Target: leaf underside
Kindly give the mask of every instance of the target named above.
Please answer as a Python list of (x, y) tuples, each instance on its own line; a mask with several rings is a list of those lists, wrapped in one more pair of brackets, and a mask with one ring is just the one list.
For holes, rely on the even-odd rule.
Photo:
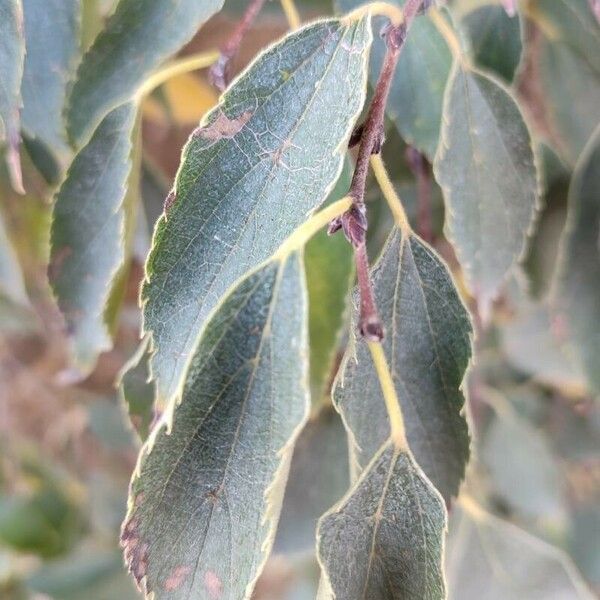
[(595, 395), (600, 396), (600, 200), (600, 127), (598, 127), (592, 137), (576, 168), (569, 192), (569, 209), (566, 228), (562, 244), (561, 269), (559, 274), (561, 303), (574, 339), (576, 352), (587, 378), (591, 390)]
[(67, 331), (73, 343), (74, 362), (83, 373), (92, 368), (99, 353), (111, 347), (111, 340), (104, 319), (104, 310), (113, 280), (123, 260), (123, 236), (124, 220), (122, 205), (131, 168), (130, 154), (137, 107), (132, 103), (126, 103), (107, 115), (90, 140), (75, 157), (57, 194), (53, 214), (49, 276), (51, 285), (66, 323)]
[(174, 393), (193, 343), (206, 317), (228, 288), (241, 276), (268, 258), (287, 237), (326, 197), (341, 169), (347, 139), (364, 100), (367, 56), (371, 38), (368, 18), (349, 23), (334, 20), (322, 21), (295, 32), (262, 54), (223, 96), (220, 105), (214, 109), (192, 135), (184, 150), (170, 207), (157, 224), (142, 293), (144, 305), (144, 330), (152, 335), (152, 374), (157, 380), (159, 396), (168, 399)]
[(443, 542), (446, 524), (446, 515), (443, 500), (415, 464), (409, 454), (395, 449), (389, 442), (377, 454), (349, 495), (320, 520), (318, 536), (319, 559), (324, 572), (319, 599), (352, 600), (440, 600), (445, 597), (445, 585), (442, 570)]
[[(457, 293), (447, 268), (436, 254), (414, 235), (406, 236), (394, 228), (372, 275), (378, 309), (386, 331), (383, 345), (402, 409), (408, 441), (417, 462), (446, 500), (457, 494), (469, 455), (469, 437), (467, 423), (462, 413), (465, 400), (460, 388), (471, 354), (471, 326), (468, 314)], [(354, 348), (349, 349), (334, 390), (334, 399), (350, 431), (352, 457), (358, 470), (363, 469), (389, 435), (389, 422), (377, 375), (368, 347), (364, 341), (357, 339)]]
[(152, 72), (190, 40), (199, 27), (223, 6), (223, 0), (141, 0), (120, 0), (105, 26), (83, 58), (69, 100), (67, 111), (68, 133), (77, 147), (84, 143), (107, 113), (119, 105), (131, 99), (137, 90)]
[(484, 319), (488, 317), (491, 303), (496, 297), (507, 276), (523, 253), (538, 203), (538, 187), (536, 170), (529, 132), (517, 105), (506, 89), (492, 78), (458, 62), (453, 69), (446, 92), (441, 140), (434, 164), (434, 174), (444, 193), (446, 205), (446, 231), (456, 250), (470, 288), (479, 302), (479, 309)]
[(156, 599), (213, 598), (236, 600), (249, 597), (272, 545), (294, 441), (308, 413), (307, 306), (302, 260), (295, 253), (282, 263), (269, 263), (238, 284), (213, 314), (199, 340), (185, 377), (183, 387), (171, 414), (154, 429), (142, 452), (131, 486), (129, 514), (123, 528), (122, 537), (126, 560), (134, 576)]

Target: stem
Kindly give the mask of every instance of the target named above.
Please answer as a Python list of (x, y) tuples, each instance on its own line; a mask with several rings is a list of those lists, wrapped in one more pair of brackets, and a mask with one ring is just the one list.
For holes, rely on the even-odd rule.
[(221, 92), (225, 90), (230, 80), (232, 59), (236, 56), (244, 37), (250, 28), (256, 17), (264, 5), (265, 0), (250, 0), (247, 8), (242, 18), (230, 36), (222, 47), (220, 55), (217, 60), (212, 66), (209, 73), (210, 80)]
[(367, 177), (371, 155), (379, 153), (383, 142), (385, 109), (398, 60), (409, 29), (415, 17), (423, 7), (426, 0), (408, 0), (404, 6), (402, 22), (392, 21), (385, 32), (387, 48), (380, 74), (360, 137), (360, 144), (355, 168), (349, 192), (353, 202), (351, 209), (342, 216), (341, 220), (330, 228), (331, 233), (341, 226), (354, 248), (356, 266), (360, 292), (360, 306), (359, 331), (370, 341), (380, 341), (383, 337), (383, 328), (377, 310), (370, 278), (366, 242), (367, 219), (364, 197)]
[(9, 177), (13, 190), (18, 194), (23, 195), (26, 193), (23, 185), (21, 165), (19, 147), (20, 149), (20, 135), (18, 131), (8, 131), (7, 136), (7, 145), (5, 158)]
[(429, 164), (423, 155), (416, 149), (412, 147), (408, 147), (406, 153), (408, 164), (416, 179), (417, 183), (417, 222), (419, 235), (430, 244), (433, 240), (432, 214), (431, 212), (431, 173)]
[(297, 9), (295, 5), (294, 0), (280, 0), (282, 8), (285, 14), (290, 30), (294, 30), (299, 28), (301, 24), (301, 20)]
[(208, 51), (181, 58), (162, 68), (149, 77), (136, 95), (140, 98), (149, 94), (155, 89), (173, 77), (193, 71), (205, 68), (213, 64), (219, 57), (218, 51)]
[(401, 449), (408, 449), (402, 412), (388, 365), (383, 348), (380, 342), (369, 342), (368, 345), (378, 376), (390, 422), (391, 438), (396, 448)]

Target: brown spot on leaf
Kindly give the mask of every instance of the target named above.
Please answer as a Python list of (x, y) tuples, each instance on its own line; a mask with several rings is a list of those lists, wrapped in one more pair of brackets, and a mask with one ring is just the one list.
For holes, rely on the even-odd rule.
[(196, 129), (193, 135), (195, 137), (200, 137), (215, 142), (223, 138), (228, 139), (236, 135), (246, 124), (250, 119), (253, 114), (249, 111), (242, 113), (239, 117), (232, 119), (228, 117), (221, 111), (219, 111), (217, 117), (208, 125)]
[(173, 591), (178, 589), (181, 585), (185, 579), (192, 571), (191, 567), (182, 565), (173, 569), (171, 573), (167, 579), (164, 584), (164, 589), (167, 591)]
[(210, 598), (212, 600), (216, 600), (222, 596), (223, 586), (221, 581), (217, 574), (212, 571), (207, 571), (204, 577), (204, 582)]
[[(134, 577), (141, 592), (144, 591), (142, 581), (146, 575), (148, 564), (148, 555), (149, 545), (140, 539), (139, 530), (139, 519), (133, 515), (124, 523), (121, 534), (121, 545), (124, 551), (124, 558), (130, 572)], [(138, 507), (139, 496), (134, 500), (134, 505)]]
[(171, 207), (172, 207), (176, 200), (176, 195), (174, 190), (171, 190), (168, 194), (164, 202), (163, 208), (165, 215), (165, 219), (168, 215), (168, 213)]

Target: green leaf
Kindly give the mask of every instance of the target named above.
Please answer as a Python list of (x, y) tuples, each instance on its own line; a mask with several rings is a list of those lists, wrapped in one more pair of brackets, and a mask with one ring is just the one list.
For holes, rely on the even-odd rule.
[(563, 156), (574, 165), (600, 119), (600, 28), (590, 8), (588, 0), (541, 0), (536, 2), (532, 17), (540, 27), (544, 36), (539, 43), (539, 80), (548, 118), (558, 138), (558, 143)]
[(361, 598), (372, 600), (440, 600), (445, 598), (445, 585), (442, 571), (443, 541), (446, 524), (446, 514), (443, 500), (407, 452), (395, 450), (389, 442), (378, 452), (353, 489), (342, 501), (322, 518), (319, 524), (318, 539), (319, 560), (324, 570), (319, 599), (353, 600)]
[(25, 287), (23, 276), (18, 260), (17, 256), (6, 231), (4, 220), (0, 214), (0, 296), (10, 302), (19, 305), (28, 306), (29, 302)]
[(198, 340), (180, 392), (166, 417), (153, 431), (140, 456), (139, 463), (131, 485), (130, 508), (121, 537), (130, 571), (154, 598), (249, 598), (272, 545), (294, 442), (308, 413), (307, 307), (303, 269), (300, 257), (295, 253), (283, 262), (269, 263), (240, 282), (214, 312)]
[(595, 395), (600, 395), (600, 199), (598, 192), (600, 185), (600, 128), (598, 126), (578, 163), (569, 189), (569, 204), (567, 222), (562, 243), (559, 282), (562, 309), (569, 324), (574, 341), (577, 355), (585, 373), (591, 390)]
[(0, 146), (0, 150), (5, 150), (12, 182), (16, 191), (21, 191), (20, 171), (18, 151), (20, 140), (20, 118), (21, 98), (20, 91), (25, 51), (25, 42), (23, 32), (23, 19), (22, 8), (20, 0), (0, 0)]
[(310, 420), (300, 435), (296, 444), (290, 470), (289, 482), (286, 489), (280, 520), (274, 547), (274, 552), (306, 552), (314, 550), (317, 519), (346, 493), (350, 484), (349, 479), (348, 451), (346, 431), (338, 414), (329, 405), (322, 408), (317, 416)]
[(49, 269), (49, 278), (73, 344), (72, 352), (75, 365), (84, 373), (92, 369), (99, 353), (112, 347), (104, 316), (104, 310), (114, 278), (124, 259), (123, 240), (124, 218), (122, 207), (131, 166), (132, 137), (137, 109), (133, 103), (127, 103), (107, 115), (86, 146), (76, 155), (56, 196), (51, 233), (51, 255)]
[(497, 393), (484, 394), (495, 410), (495, 417), (484, 433), (480, 456), (488, 470), (496, 493), (524, 516), (533, 519), (543, 519), (547, 522), (561, 524), (565, 516), (565, 500), (561, 474), (548, 440), (545, 434), (519, 415), (508, 400)]
[[(452, 63), (452, 58), (449, 48), (433, 22), (426, 16), (420, 16), (412, 25), (400, 57), (390, 92), (386, 112), (406, 142), (420, 150), (431, 160), (435, 154), (438, 144), (441, 120), (444, 91)], [(385, 53), (385, 43), (376, 34), (373, 46), (369, 72), (371, 83), (375, 86)], [(364, 0), (336, 0), (336, 5), (341, 12), (346, 12), (364, 4)], [(378, 18), (374, 21), (374, 31), (378, 33), (386, 23), (385, 19)], [(406, 0), (395, 0), (389, 3), (402, 7)]]
[[(408, 236), (394, 229), (372, 274), (377, 305), (387, 334), (382, 342), (402, 409), (408, 441), (417, 462), (447, 501), (457, 493), (469, 455), (469, 439), (467, 423), (461, 413), (465, 400), (460, 388), (471, 354), (471, 326), (468, 314), (458, 295), (446, 266), (433, 250), (412, 234)], [(376, 371), (366, 342), (356, 339), (353, 347), (349, 348), (334, 389), (334, 399), (351, 433), (351, 455), (358, 470), (364, 468), (389, 434), (389, 423)]]
[(223, 0), (168, 0), (120, 0), (114, 12), (84, 57), (77, 71), (77, 77), (70, 96), (67, 111), (68, 134), (77, 147), (85, 143), (100, 121), (113, 109), (132, 98), (136, 92), (151, 73), (190, 40), (201, 25), (222, 7)]
[(150, 375), (148, 343), (147, 338), (138, 348), (136, 352), (124, 367), (118, 384), (120, 392), (132, 425), (142, 441), (146, 440), (150, 432), (150, 428), (155, 416), (155, 388), (154, 383), (150, 381)]
[[(309, 241), (305, 249), (305, 258), (307, 282), (309, 298), (309, 324), (311, 391), (313, 402), (317, 404), (321, 403), (328, 391), (336, 361), (336, 352), (339, 348), (341, 329), (345, 323), (346, 299), (354, 278), (353, 257), (352, 248), (343, 235), (330, 236), (323, 229)], [(346, 161), (340, 177), (327, 202), (338, 200), (346, 194), (350, 186), (352, 174), (350, 162)]]
[(21, 92), (23, 97), (22, 125), (29, 135), (38, 140), (63, 163), (71, 156), (67, 143), (66, 126), (63, 115), (66, 99), (67, 85), (73, 77), (79, 52), (79, 23), (80, 3), (76, 0), (23, 0), (25, 31), (27, 52), (26, 52)]
[(510, 364), (521, 372), (531, 376), (538, 382), (559, 388), (566, 393), (581, 395), (584, 391), (583, 378), (577, 363), (564, 323), (564, 319), (557, 319), (546, 303), (532, 303), (525, 300), (521, 300), (508, 321), (503, 324), (499, 331), (501, 344), (505, 355)]
[(447, 235), (454, 245), (471, 290), (477, 299), (482, 317), (488, 320), (491, 302), (496, 298), (502, 284), (517, 262), (523, 255), (538, 203), (537, 175), (529, 132), (518, 107), (508, 90), (492, 78), (457, 61), (453, 69), (446, 91), (441, 142), (434, 163), (434, 174), (444, 193), (447, 208), (446, 219)]
[(152, 335), (152, 374), (158, 381), (158, 395), (168, 400), (176, 389), (193, 343), (207, 315), (227, 289), (242, 275), (268, 258), (289, 234), (305, 220), (308, 214), (322, 203), (339, 175), (351, 129), (364, 101), (366, 60), (370, 41), (369, 20), (352, 21), (329, 20), (310, 25), (290, 35), (260, 56), (223, 96), (219, 105), (209, 114), (191, 137), (183, 152), (181, 165), (175, 182), (174, 199), (156, 227), (153, 246), (147, 264), (147, 277), (142, 290), (144, 306), (144, 330)]
[(509, 523), (499, 520), (476, 506), (476, 510), (454, 510), (450, 525), (450, 531), (447, 548), (446, 576), (449, 600), (524, 600), (546, 600), (553, 598), (592, 600), (593, 596), (566, 555), (562, 552)]
[(484, 69), (488, 69), (510, 83), (513, 79), (521, 58), (522, 49), (521, 28), (519, 16), (509, 17), (504, 7), (497, 5), (483, 6), (467, 14), (462, 21), (465, 27), (470, 43), (472, 53), (477, 64)]

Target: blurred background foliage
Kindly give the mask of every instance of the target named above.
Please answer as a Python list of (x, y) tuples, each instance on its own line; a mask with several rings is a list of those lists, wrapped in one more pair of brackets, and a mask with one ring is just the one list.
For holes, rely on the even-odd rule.
[[(584, 598), (571, 588), (563, 595), (554, 575), (559, 571), (600, 593), (600, 409), (584, 375), (563, 317), (552, 306), (551, 293), (575, 160), (596, 125), (600, 82), (598, 37), (591, 48), (571, 30), (557, 42), (548, 38), (549, 24), (535, 19), (536, 0), (527, 1), (529, 18), (508, 17), (501, 4), (479, 0), (457, 0), (452, 3), (475, 61), (517, 91), (538, 144), (544, 203), (520, 276), (528, 281), (525, 294), (515, 280), (508, 283), (488, 327), (477, 326), (476, 361), (467, 380), (475, 455), (466, 484), (471, 494), (502, 520), (452, 508), (446, 568), (451, 598), (497, 598)], [(203, 71), (171, 78), (144, 101), (139, 192), (141, 200), (119, 302), (115, 302), (115, 344), (86, 379), (80, 382), (68, 368), (65, 333), (46, 280), (52, 190), (61, 177), (57, 163), (37, 144), (25, 141), (22, 157), (26, 196), (13, 193), (4, 165), (0, 166), (0, 593), (2, 599), (39, 598), (103, 600), (138, 598), (138, 593), (124, 569), (116, 538), (126, 507), (127, 486), (139, 446), (114, 386), (119, 372), (136, 349), (140, 320), (137, 294), (153, 228), (178, 165), (181, 146), (204, 113), (216, 103), (218, 95)], [(313, 555), (315, 519), (348, 488), (345, 431), (322, 390), (323, 372), (315, 375), (313, 417), (298, 442), (273, 556), (255, 591), (256, 598), (297, 600), (314, 597), (319, 572)], [(341, 335), (334, 357), (327, 356), (345, 312), (330, 287), (349, 287), (351, 272), (346, 245), (317, 236), (308, 248), (313, 366), (339, 362), (345, 341)], [(394, 127), (389, 127), (384, 157), (416, 230), (431, 241), (461, 281), (458, 264), (443, 232), (444, 206), (427, 161), (418, 166)], [(270, 2), (244, 40), (235, 64), (237, 72), (263, 47), (286, 32), (287, 25), (277, 2)], [(246, 2), (229, 0), (222, 12), (209, 21), (181, 55), (217, 48), (236, 24)], [(375, 257), (392, 223), (373, 181), (368, 192), (371, 225), (370, 252)], [(87, 47), (111, 10), (112, 0), (83, 0), (81, 47)], [(302, 0), (298, 4), (305, 19), (333, 12), (327, 2)], [(131, 382), (144, 403), (144, 373)], [(536, 595), (540, 578), (551, 584), (547, 596)]]

